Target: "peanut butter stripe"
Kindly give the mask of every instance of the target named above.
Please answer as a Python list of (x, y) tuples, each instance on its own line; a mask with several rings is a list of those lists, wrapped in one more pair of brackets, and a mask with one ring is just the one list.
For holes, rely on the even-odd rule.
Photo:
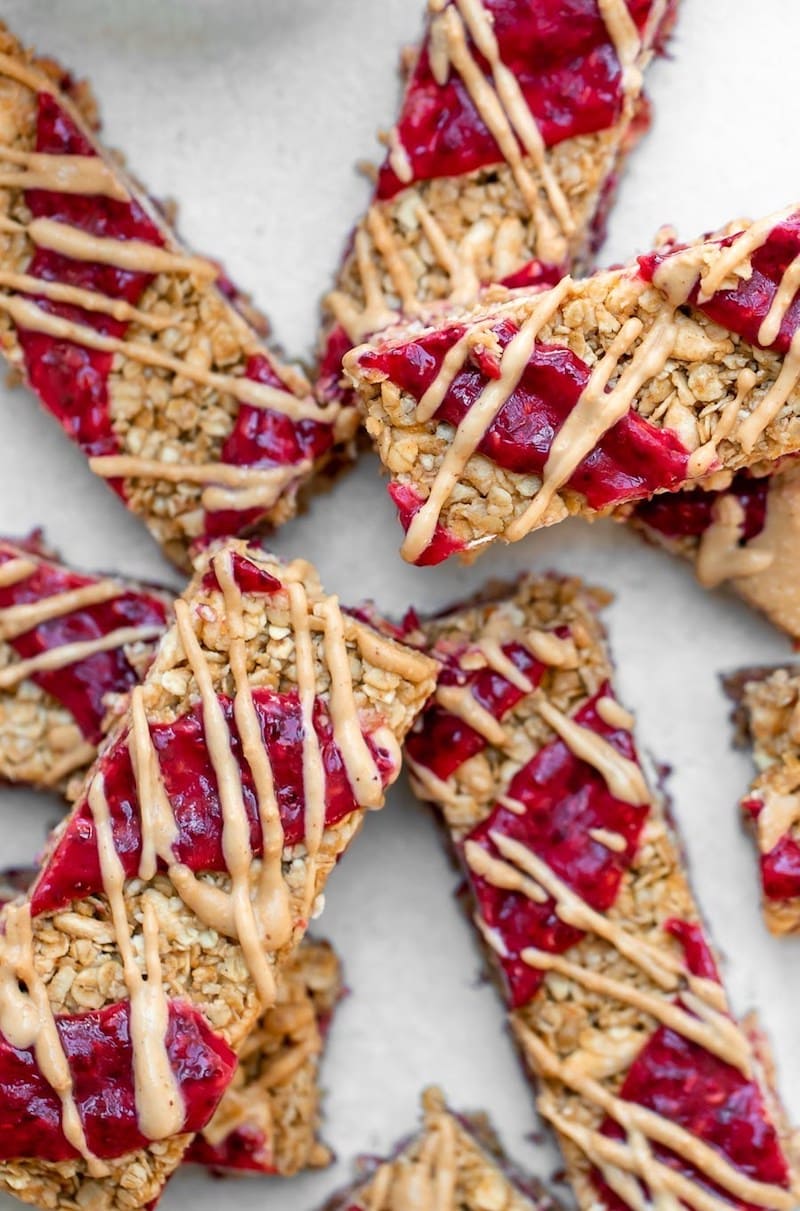
[[(409, 649), (405, 661), (418, 680), (410, 682), (375, 661), (390, 648), (394, 668), (404, 665), (404, 646), (379, 636), (364, 659), (335, 599), (324, 596), (311, 566), (299, 561), (286, 566), (241, 542), (212, 548), (204, 557), (150, 668), (90, 771), (72, 814), (55, 838), (29, 898), (6, 909), (6, 932), (0, 953), (0, 1186), (17, 1189), (16, 1171), (27, 1173), (22, 1196), (80, 1202), (85, 1181), (92, 1180), (111, 1202), (133, 1169), (146, 1175), (137, 1186), (138, 1206), (150, 1201), (179, 1161), (189, 1136), (207, 1125), (234, 1073), (233, 1050), (241, 1048), (258, 1017), (279, 1000), (278, 974), (301, 939), (329, 873), (357, 830), (364, 806), (380, 807), (384, 788), (399, 774), (399, 742), (433, 688), (434, 662)], [(57, 1095), (61, 1109), (52, 1126), (32, 1143), (15, 1143), (15, 1112), (6, 1097), (12, 1075), (9, 1047), (29, 1048), (44, 1101)], [(121, 973), (85, 1027), (78, 992), (82, 978), (118, 955)], [(75, 918), (82, 923), (80, 959), (67, 947), (55, 959), (43, 940)], [(119, 1047), (130, 1051), (131, 1088), (117, 1103), (106, 1091), (108, 1054), (117, 1073), (126, 1071)], [(193, 1033), (199, 1067), (187, 1069), (176, 1042)], [(265, 1069), (263, 1079), (278, 1085), (294, 1071), (288, 1058)], [(82, 1067), (72, 1067), (72, 1042), (86, 1028)], [(73, 964), (75, 979), (66, 985), (57, 976), (62, 963)], [(175, 950), (177, 938), (189, 938), (189, 957)], [(113, 1035), (121, 1013), (128, 1023), (122, 1036)], [(95, 1106), (117, 1106), (98, 1122)], [(289, 639), (275, 644), (272, 631)]]
[[(570, 579), (528, 577), (502, 597), (487, 599), (422, 624), (433, 652), (444, 662), (444, 685), (458, 686), (458, 713), (438, 693), (406, 742), (414, 789), (439, 810), (466, 871), (480, 937), (495, 961), (523, 1056), (539, 1085), (539, 1109), (556, 1131), (581, 1208), (670, 1206), (712, 1211), (753, 1206), (791, 1211), (798, 1197), (786, 1125), (771, 1118), (772, 1096), (751, 1034), (734, 1019), (661, 802), (647, 787), (631, 734), (632, 718), (612, 695), (610, 663), (596, 611), (601, 597)], [(486, 633), (529, 684), (504, 676), (483, 654)], [(503, 735), (475, 726), (462, 704), (470, 696)], [(732, 1127), (746, 1101), (748, 1144)], [(566, 667), (560, 658), (567, 647), (572, 657)]]

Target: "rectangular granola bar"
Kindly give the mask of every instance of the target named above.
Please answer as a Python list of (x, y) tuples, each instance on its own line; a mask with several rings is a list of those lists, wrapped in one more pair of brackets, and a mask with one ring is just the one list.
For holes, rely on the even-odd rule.
[(651, 541), (693, 562), (699, 583), (710, 589), (726, 582), (738, 594), (796, 640), (800, 639), (800, 584), (796, 575), (800, 553), (800, 469), (792, 458), (768, 475), (736, 474), (730, 482), (717, 488), (698, 488), (674, 494), (662, 494), (637, 505), (628, 520)]
[(759, 855), (763, 910), (767, 926), (776, 934), (800, 933), (800, 670), (777, 667), (744, 670), (725, 679), (726, 689), (736, 705), (737, 740), (751, 747), (757, 773), (741, 803), (744, 818), (753, 832)]
[(386, 138), (387, 148), (368, 211), (351, 236), (335, 288), (325, 299), (319, 394), (329, 400), (342, 399), (341, 363), (343, 354), (366, 337), (438, 300), (470, 304), (485, 284), (497, 282), (513, 286), (554, 283), (575, 264), (585, 270), (604, 233), (605, 219), (628, 153), (649, 125), (649, 109), (642, 91), (644, 71), (674, 22), (675, 0), (614, 0), (582, 5), (579, 17), (560, 2), (510, 5), (499, 0), (428, 0), (425, 33), (414, 54), (397, 123)]
[(93, 760), (114, 700), (138, 683), (149, 665), (170, 615), (174, 593), (114, 576), (84, 574), (66, 566), (44, 544), (40, 533), (22, 541), (0, 539), (0, 780), (60, 790)]
[(510, 1166), (485, 1115), (458, 1115), (448, 1107), (440, 1090), (430, 1087), (422, 1096), (423, 1125), (418, 1134), (400, 1145), (391, 1157), (381, 1161), (371, 1158), (365, 1164), (366, 1174), (326, 1204), (325, 1211), (427, 1211), (448, 1211), (452, 1208), (462, 1211), (556, 1211), (557, 1206), (538, 1183)]
[(185, 250), (164, 214), (97, 139), (94, 106), (85, 89), (51, 61), (33, 58), (0, 24), (0, 109), (4, 141), (0, 153), (0, 349), (49, 411), (130, 509), (140, 515), (171, 560), (188, 567), (188, 548), (197, 541), (237, 533), (254, 526), (279, 525), (296, 511), (299, 492), (330, 456), (335, 437), (336, 405), (319, 406), (302, 372), (280, 362), (264, 342), (264, 327), (214, 262)]
[(522, 290), (466, 313), (443, 310), (432, 326), (398, 328), (346, 355), (345, 368), (362, 397), (370, 433), (390, 478), (390, 490), (406, 533), (402, 553), (412, 563), (436, 563), (456, 552), (475, 555), (498, 538), (509, 543), (571, 514), (594, 518), (662, 492), (705, 481), (718, 471), (766, 470), (771, 462), (800, 449), (800, 349), (793, 266), (800, 251), (800, 210), (792, 207), (753, 224), (739, 223), (722, 233), (685, 248), (667, 245), (623, 268), (575, 281), (567, 278), (549, 290)]
[(94, 1201), (110, 1209), (143, 1207), (156, 1197), (195, 1133), (206, 1127), (235, 1074), (236, 1057), (261, 1014), (276, 1002), (276, 980), (318, 911), (326, 878), (357, 832), (365, 811), (379, 806), (400, 768), (399, 744), (433, 687), (434, 662), (342, 611), (336, 598), (324, 595), (313, 568), (300, 560), (287, 565), (242, 542), (231, 541), (206, 552), (147, 673), (89, 771), (73, 811), (54, 837), (30, 895), (4, 908), (0, 951), (0, 1187), (29, 1202), (76, 1211)]
[[(236, 1072), (212, 1118), (190, 1144), (184, 1161), (205, 1165), (215, 1172), (293, 1175), (303, 1169), (321, 1167), (330, 1163), (331, 1152), (319, 1138), (321, 1091), (318, 1081), (319, 1066), (333, 1012), (343, 993), (341, 965), (331, 944), (306, 936), (282, 970), (277, 981), (275, 1005), (265, 1011), (239, 1052)], [(32, 868), (0, 871), (0, 905), (7, 903), (29, 889), (37, 873)]]
[(476, 923), (502, 983), (515, 1035), (528, 1068), (538, 1079), (540, 1112), (556, 1130), (579, 1205), (592, 1210), (684, 1205), (702, 1211), (761, 1207), (789, 1211), (797, 1205), (786, 1126), (774, 1104), (767, 1071), (750, 1031), (734, 1021), (665, 806), (645, 779), (632, 734), (633, 719), (614, 696), (610, 661), (596, 610), (603, 596), (573, 580), (554, 577), (525, 578), (507, 595), (475, 602), (424, 625), (426, 636), (443, 667), (435, 697), (407, 739), (407, 760), (416, 792), (437, 807), (464, 868)]

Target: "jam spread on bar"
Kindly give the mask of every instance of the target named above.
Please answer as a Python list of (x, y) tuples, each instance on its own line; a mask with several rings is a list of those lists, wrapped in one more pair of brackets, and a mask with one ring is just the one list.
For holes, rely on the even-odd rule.
[(649, 527), (669, 539), (700, 538), (712, 524), (714, 503), (723, 495), (734, 497), (742, 507), (743, 517), (740, 542), (745, 543), (760, 534), (765, 526), (770, 477), (755, 477), (743, 472), (735, 476), (730, 486), (722, 491), (690, 490), (672, 494), (658, 494), (636, 506), (636, 516)]

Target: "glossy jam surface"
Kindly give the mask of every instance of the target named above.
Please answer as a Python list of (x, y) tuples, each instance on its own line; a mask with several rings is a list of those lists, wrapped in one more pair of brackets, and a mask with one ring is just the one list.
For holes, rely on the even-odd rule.
[[(432, 539), (419, 558), (415, 561), (418, 566), (433, 566), (464, 550), (466, 544), (441, 524), (437, 522)], [(424, 500), (410, 484), (390, 483), (386, 489), (396, 508), (398, 517), (403, 529), (407, 531), (415, 515), (423, 506)]]
[[(47, 409), (57, 418), (65, 430), (90, 456), (115, 453), (118, 447), (111, 425), (107, 388), (112, 356), (43, 334), (20, 330), (19, 335), (29, 381)], [(93, 236), (163, 245), (162, 234), (136, 202), (31, 189), (24, 194), (33, 217), (46, 217), (78, 228)], [(151, 280), (149, 275), (73, 259), (39, 247), (26, 271), (35, 277), (65, 283), (136, 304)], [(91, 156), (96, 153), (51, 94), (38, 94), (36, 151), (53, 154)], [(40, 298), (35, 301), (44, 309), (116, 338), (123, 336), (127, 325), (108, 316)]]
[[(166, 621), (166, 601), (146, 592), (132, 589), (109, 601), (86, 607), (42, 623), (8, 642), (22, 659), (26, 659), (68, 644), (93, 641), (120, 628), (143, 626), (164, 626)], [(107, 708), (107, 694), (124, 692), (138, 682), (139, 678), (121, 648), (97, 653), (60, 669), (35, 673), (30, 678), (71, 712), (87, 741), (97, 743), (101, 736), (101, 724)], [(30, 577), (0, 589), (0, 611), (8, 607), (38, 602), (49, 597), (96, 583), (98, 578), (79, 575), (55, 563), (40, 562)], [(19, 548), (0, 543), (0, 565), (20, 555)]]
[[(165, 788), (174, 812), (178, 833), (174, 849), (175, 858), (196, 872), (226, 870), (222, 847), (222, 812), (217, 783), (205, 740), (201, 706), (196, 705), (174, 722), (153, 724), (150, 730), (159, 759)], [(272, 769), (286, 845), (300, 843), (305, 832), (302, 756), (303, 725), (298, 693), (279, 694), (264, 687), (253, 690), (253, 698)], [(32, 895), (32, 911), (37, 915), (101, 891), (102, 883), (94, 822), (85, 799), (76, 809), (58, 840)], [(115, 846), (129, 878), (138, 871), (142, 841), (138, 801), (126, 734), (105, 751), (99, 764), (104, 776)], [(324, 820), (332, 826), (357, 808), (325, 704), (318, 698), (314, 710), (314, 724), (320, 743), (326, 779)], [(255, 855), (262, 853), (262, 838), (251, 771), (244, 758), (230, 698), (219, 698), (231, 736), (231, 747), (241, 771), (244, 799), (250, 823), (250, 842)], [(390, 755), (366, 737), (385, 784), (395, 771)]]
[[(619, 118), (623, 100), (620, 63), (595, 0), (542, 0), (534, 5), (528, 0), (483, 0), (482, 7), (489, 13), (502, 62), (513, 75), (548, 147), (573, 136), (605, 130)], [(428, 42), (423, 46), (410, 79), (396, 129), (411, 166), (411, 181), (399, 181), (387, 160), (379, 176), (378, 197), (389, 198), (412, 182), (438, 177), (453, 176), (499, 164), (504, 158), (458, 73), (450, 67), (445, 84), (436, 81), (431, 65)], [(649, 0), (628, 0), (628, 8), (641, 30), (652, 6)], [(470, 49), (483, 74), (491, 81), (490, 67), (470, 39)]]
[[(710, 1145), (749, 1178), (787, 1187), (789, 1174), (778, 1136), (770, 1121), (759, 1088), (735, 1069), (703, 1048), (662, 1026), (652, 1035), (630, 1067), (618, 1096), (648, 1108)], [(690, 1163), (658, 1144), (651, 1145), (656, 1159), (725, 1199), (725, 1205), (740, 1211), (757, 1211), (751, 1204), (726, 1194)], [(611, 1211), (626, 1211), (627, 1205), (607, 1187), (598, 1173), (593, 1176)], [(622, 1128), (610, 1118), (603, 1123), (602, 1132), (613, 1138), (623, 1138)]]
[(735, 476), (729, 488), (722, 491), (691, 490), (657, 495), (636, 505), (635, 515), (644, 525), (671, 539), (700, 538), (713, 522), (713, 506), (720, 497), (734, 496), (741, 506), (744, 514), (741, 542), (746, 543), (759, 534), (765, 526), (770, 481), (768, 477), (754, 478), (743, 472)]
[[(489, 834), (498, 832), (519, 842), (543, 860), (558, 877), (596, 911), (605, 912), (615, 901), (623, 874), (634, 858), (641, 829), (648, 815), (649, 805), (630, 805), (612, 796), (601, 774), (577, 756), (559, 739), (545, 746), (512, 780), (506, 794), (525, 805), (524, 815), (499, 805), (468, 836), (494, 857), (501, 856)], [(559, 919), (553, 898), (538, 904), (522, 894), (500, 888), (472, 872), (470, 878), (482, 919), (503, 945), (504, 955), (500, 960), (507, 981), (510, 1006), (520, 1007), (533, 997), (544, 976), (520, 958), (526, 946), (552, 953), (563, 953), (579, 941), (584, 934)], [(631, 733), (609, 727), (596, 713), (597, 698), (610, 692), (606, 685), (574, 715), (575, 721), (606, 739), (625, 758), (637, 760)], [(626, 848), (617, 853), (589, 836), (592, 829), (610, 830), (623, 836)]]
[[(280, 580), (266, 571), (263, 567), (235, 551), (232, 556), (232, 567), (234, 579), (240, 590), (245, 593), (270, 595), (281, 590), (283, 586)], [(207, 591), (219, 590), (221, 587), (212, 563), (204, 574), (202, 582), (203, 588)]]
[[(135, 1103), (128, 1001), (95, 1011), (56, 1020), (74, 1084), (74, 1096), (90, 1149), (101, 1158), (117, 1157), (148, 1144), (138, 1127)], [(12, 1048), (0, 1035), (0, 1160), (30, 1156), (52, 1161), (66, 1160), (77, 1155), (61, 1131), (61, 1101), (43, 1078), (31, 1051)], [(197, 1131), (207, 1124), (235, 1071), (236, 1055), (193, 1008), (181, 1002), (170, 1002), (166, 1046), (186, 1107), (185, 1131)]]
[[(698, 302), (698, 287), (691, 292), (690, 302), (714, 321), (740, 336), (751, 344), (758, 345), (758, 332), (771, 307), (784, 273), (800, 252), (800, 210), (774, 227), (766, 241), (749, 258), (751, 271), (747, 277), (738, 278), (736, 287), (717, 291), (708, 301)], [(777, 336), (770, 347), (784, 354), (788, 351), (791, 341), (800, 324), (800, 294), (796, 294), (785, 313)], [(677, 251), (660, 254), (650, 254), (639, 259), (641, 271), (646, 280), (651, 280), (655, 271)], [(730, 236), (718, 242), (723, 247), (731, 246), (740, 236)]]
[(276, 1170), (270, 1147), (262, 1132), (249, 1124), (245, 1123), (229, 1132), (220, 1143), (212, 1144), (201, 1135), (196, 1136), (184, 1158), (186, 1162), (200, 1164), (217, 1172), (275, 1174)]
[[(479, 443), (478, 450), (503, 469), (523, 474), (542, 474), (555, 436), (575, 407), (590, 378), (590, 367), (565, 347), (538, 344), (518, 384)], [(583, 459), (565, 485), (583, 496), (590, 508), (599, 509), (651, 495), (656, 489), (676, 489), (685, 479), (689, 454), (674, 431), (658, 428), (631, 410), (601, 438), (591, 453)], [(413, 342), (396, 344), (362, 355), (362, 366), (386, 374), (390, 381), (419, 401), (438, 374), (447, 353), (465, 332), (463, 326), (428, 332)], [(490, 381), (500, 378), (500, 362), (494, 350), (477, 345), (451, 384), (434, 419), (458, 426)], [(518, 330), (510, 320), (499, 320), (492, 328), (493, 339), (503, 351)]]
[[(761, 855), (760, 864), (763, 893), (768, 900), (782, 900), (800, 898), (800, 843), (791, 835), (786, 833), (770, 851)], [(764, 807), (763, 801), (757, 798), (743, 800), (742, 809), (750, 819), (756, 820)]]

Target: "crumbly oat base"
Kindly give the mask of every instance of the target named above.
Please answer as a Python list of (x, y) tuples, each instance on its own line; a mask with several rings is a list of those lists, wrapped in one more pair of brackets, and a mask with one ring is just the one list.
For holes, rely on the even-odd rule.
[(329, 943), (306, 937), (282, 971), (275, 1006), (263, 1015), (240, 1050), (238, 1070), (214, 1117), (197, 1138), (186, 1159), (214, 1163), (202, 1146), (223, 1147), (227, 1138), (243, 1126), (251, 1137), (260, 1132), (264, 1143), (258, 1145), (253, 1167), (290, 1177), (302, 1169), (324, 1167), (332, 1160), (329, 1148), (319, 1139), (321, 1094), (319, 1070), (329, 1019), (343, 993), (341, 963)]
[[(676, 328), (651, 372), (646, 372), (632, 402), (633, 409), (657, 428), (675, 432), (689, 453), (713, 442), (726, 406), (739, 399), (738, 421), (748, 418), (774, 385), (787, 359), (774, 351), (750, 344), (691, 307), (674, 305), (662, 290), (641, 278), (633, 265), (554, 288), (554, 315), (538, 328), (536, 344), (566, 347), (593, 370), (608, 353), (627, 320), (640, 321), (641, 333), (615, 361), (613, 380), (618, 384), (627, 368), (644, 356), (642, 349), (657, 324), (671, 316)], [(410, 488), (423, 502), (430, 497), (455, 436), (451, 423), (417, 420), (417, 400), (369, 363), (371, 354), (418, 339), (427, 329), (410, 326), (390, 332), (346, 356), (345, 368), (359, 392), (367, 416), (366, 427), (393, 485)], [(439, 513), (440, 524), (469, 552), (476, 552), (498, 538), (509, 540), (508, 530), (523, 518), (542, 487), (542, 476), (503, 469), (482, 453), (472, 453), (456, 474), (456, 483)], [(718, 440), (715, 456), (725, 471), (760, 467), (800, 448), (800, 390), (795, 383), (782, 407), (747, 450), (734, 431)], [(521, 327), (542, 304), (543, 294), (521, 294), (491, 306), (445, 315), (435, 329), (464, 324), (474, 333), (474, 346), (492, 351), (491, 324), (504, 318)], [(591, 509), (578, 491), (563, 485), (555, 490), (534, 525), (550, 525), (571, 514), (592, 518), (613, 511)], [(753, 387), (743, 394), (739, 391), (742, 370), (754, 374)], [(715, 246), (708, 245), (708, 258), (715, 257)]]
[[(738, 742), (751, 748), (757, 773), (741, 802), (761, 856), (770, 853), (779, 841), (788, 838), (800, 844), (800, 674), (795, 668), (747, 669), (724, 680), (726, 688), (736, 704), (735, 718)], [(761, 900), (765, 919), (770, 931), (779, 935), (800, 932), (800, 897), (776, 898), (765, 892)]]
[[(683, 950), (663, 927), (670, 917), (697, 924), (702, 920), (689, 886), (679, 846), (662, 801), (654, 799), (635, 857), (624, 873), (619, 894), (603, 918), (612, 933), (606, 937), (591, 930), (557, 962), (531, 1000), (510, 1012), (510, 1023), (526, 1065), (537, 1080), (540, 1111), (556, 1130), (579, 1205), (587, 1210), (603, 1205), (590, 1174), (598, 1160), (596, 1135), (584, 1136), (597, 1131), (633, 1060), (656, 1029), (658, 1018), (629, 1002), (615, 999), (606, 989), (589, 987), (572, 972), (613, 980), (659, 1002), (672, 998), (647, 972), (618, 949), (617, 930), (682, 968)], [(605, 597), (573, 580), (555, 577), (523, 578), (514, 589), (422, 624), (432, 651), (442, 657), (458, 656), (462, 669), (487, 667), (480, 645), (488, 634), (501, 643), (511, 638), (525, 645), (527, 635), (557, 632), (568, 641), (555, 646), (561, 661), (548, 667), (534, 694), (526, 694), (501, 720), (507, 741), (501, 747), (490, 742), (443, 781), (409, 759), (414, 791), (440, 811), (450, 840), (464, 861), (463, 842), (472, 829), (487, 818), (519, 769), (557, 735), (542, 719), (538, 707), (543, 701), (570, 717), (611, 677), (612, 669), (597, 609)], [(769, 1082), (756, 1054), (750, 1060), (765, 1093)], [(774, 1190), (770, 1207), (792, 1203), (788, 1194)], [(788, 1157), (791, 1143), (785, 1123), (776, 1122)], [(490, 932), (481, 931), (489, 956), (497, 961)], [(575, 1076), (592, 1078), (596, 1087), (575, 1085)], [(537, 642), (537, 653), (543, 660), (547, 645)], [(471, 898), (479, 928), (482, 923), (476, 901)], [(424, 715), (416, 730), (426, 728)]]
[[(205, 925), (179, 896), (169, 876), (159, 873), (149, 880), (128, 879), (124, 889), (126, 919), (134, 947), (142, 947), (144, 911), (153, 913), (158, 924), (158, 955), (165, 995), (196, 1007), (218, 1035), (236, 1050), (243, 1046), (263, 1009), (239, 943)], [(32, 918), (34, 967), (46, 987), (52, 1014), (74, 1014), (128, 999), (108, 897), (97, 895), (75, 901), (66, 909)], [(40, 1207), (79, 1211), (131, 1211), (156, 1199), (191, 1140), (186, 1135), (152, 1143), (149, 1147), (108, 1162), (108, 1176), (91, 1177), (84, 1159), (53, 1163), (32, 1158), (0, 1164), (0, 1188)], [(388, 640), (380, 641), (419, 679), (412, 681), (383, 667), (380, 659), (352, 635), (346, 640), (355, 706), (363, 726), (380, 723), (400, 742), (433, 688), (433, 662)], [(241, 556), (279, 579), (290, 574), (304, 587), (310, 615), (325, 600), (315, 570), (303, 562), (285, 567), (244, 542), (232, 542), (199, 558), (195, 578), (184, 595), (195, 634), (210, 671), (215, 694), (233, 695), (235, 688), (229, 657), (231, 639), (222, 591), (202, 583), (210, 562), (220, 549)], [(282, 848), (281, 870), (288, 897), (291, 931), (287, 941), (267, 954), (271, 967), (281, 970), (306, 932), (308, 903), (321, 908), (320, 896), (329, 874), (359, 828), (364, 813), (358, 809), (322, 833), (314, 862), (308, 863), (305, 843)], [(285, 592), (243, 594), (248, 684), (285, 691), (298, 686), (295, 641)], [(175, 626), (165, 636), (143, 685), (143, 702), (149, 723), (171, 722), (183, 716), (198, 699), (198, 686)], [(326, 698), (332, 682), (324, 656), (322, 632), (311, 632), (315, 695)], [(227, 894), (232, 881), (227, 874), (208, 873), (201, 882)], [(109, 738), (105, 751), (127, 730), (127, 713)], [(90, 770), (78, 801), (88, 792), (94, 773)], [(251, 877), (256, 878), (261, 864), (256, 860)], [(61, 830), (57, 830), (50, 849), (55, 849)]]
[(401, 1146), (392, 1158), (378, 1163), (370, 1162), (370, 1175), (335, 1197), (326, 1207), (326, 1211), (398, 1211), (402, 1207), (414, 1207), (414, 1211), (435, 1211), (439, 1207), (457, 1208), (461, 1211), (553, 1211), (555, 1204), (534, 1179), (523, 1177), (508, 1166), (498, 1143), (485, 1122), (454, 1114), (447, 1106), (440, 1090), (431, 1087), (422, 1094), (423, 1128), (410, 1142)]
[[(627, 520), (651, 542), (692, 562), (699, 579), (709, 587), (725, 583), (746, 602), (762, 612), (776, 626), (785, 631), (795, 640), (800, 639), (800, 593), (796, 573), (798, 555), (800, 551), (800, 469), (792, 459), (785, 467), (771, 473), (768, 478), (765, 525), (757, 535), (744, 542), (740, 527), (734, 524), (732, 533), (721, 511), (727, 489), (721, 488), (716, 495), (712, 524), (702, 536), (667, 536), (648, 523), (647, 517), (634, 510)], [(713, 560), (708, 572), (709, 554)]]
[[(197, 272), (158, 272), (136, 306), (148, 318), (172, 321), (157, 328), (133, 319), (126, 328), (125, 341), (146, 344), (156, 354), (174, 357), (211, 374), (240, 377), (250, 357), (265, 357), (296, 404), (317, 416), (325, 427), (333, 426), (336, 408), (317, 409), (307, 380), (298, 368), (281, 364), (263, 342), (263, 324), (248, 306), (235, 305), (216, 286), (212, 274)], [(120, 455), (184, 466), (216, 464), (242, 405), (221, 386), (210, 385), (156, 365), (145, 364), (122, 351), (114, 354), (108, 385), (110, 416)], [(125, 503), (144, 520), (171, 560), (184, 567), (189, 567), (188, 548), (204, 534), (208, 481), (160, 479), (149, 473), (122, 477)], [(16, 151), (30, 151), (36, 134), (36, 95), (29, 87), (3, 74), (0, 78), (0, 115), (3, 143)], [(269, 484), (254, 503), (262, 510), (258, 525), (279, 526), (296, 512), (298, 492), (330, 455), (327, 448), (315, 467), (299, 463), (275, 484), (270, 500)], [(88, 126), (84, 132), (163, 235), (167, 249), (186, 256), (166, 217), (126, 174), (118, 157), (100, 147)], [(33, 57), (4, 27), (0, 27), (0, 52), (21, 67), (43, 74), (57, 95), (65, 74), (53, 61)], [(36, 247), (24, 230), (0, 232), (0, 258), (4, 272), (25, 273)], [(14, 370), (24, 373), (24, 359), (11, 316), (0, 310), (0, 349)], [(0, 189), (0, 213), (23, 226), (32, 219), (21, 187), (9, 186)], [(71, 91), (71, 98), (96, 125), (96, 108), (86, 87)]]
[[(649, 125), (649, 110), (643, 95), (641, 71), (626, 96), (618, 121), (608, 129), (564, 139), (544, 151), (544, 169), (528, 154), (521, 155), (521, 169), (512, 168), (498, 147), (498, 163), (457, 176), (445, 175), (415, 182), (387, 201), (376, 196), (352, 234), (333, 290), (323, 301), (322, 351), (336, 328), (342, 328), (353, 345), (402, 318), (413, 318), (425, 306), (444, 301), (463, 306), (473, 302), (487, 284), (504, 281), (538, 260), (545, 282), (565, 266), (582, 273), (589, 270), (592, 255), (602, 238), (605, 218), (628, 155)], [(665, 39), (675, 15), (672, 8), (657, 22), (651, 21), (646, 44), (639, 47), (638, 62), (643, 69), (652, 57), (652, 43)], [(534, 212), (519, 185), (520, 172), (528, 178), (540, 199)], [(553, 193), (561, 196), (572, 226), (565, 230), (551, 200)], [(429, 20), (435, 20), (444, 6), (433, 0), (428, 5)], [(391, 152), (400, 136), (394, 131), (386, 139)], [(403, 65), (405, 75), (413, 65), (406, 52)], [(425, 40), (433, 36), (428, 26)]]

